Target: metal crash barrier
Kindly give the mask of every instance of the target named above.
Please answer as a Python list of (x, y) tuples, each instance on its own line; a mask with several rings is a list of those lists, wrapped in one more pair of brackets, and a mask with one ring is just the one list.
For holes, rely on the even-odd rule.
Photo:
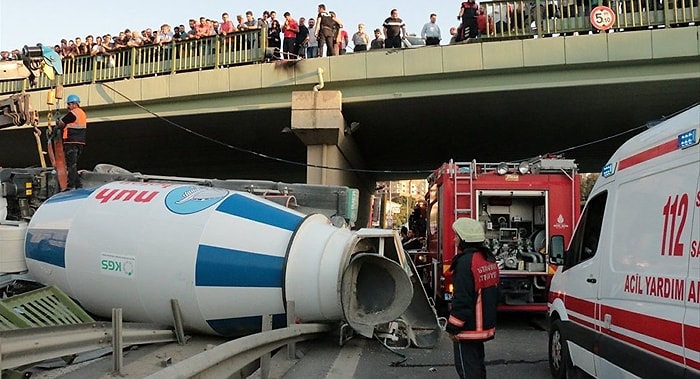
[(320, 334), (331, 331), (331, 326), (326, 324), (297, 324), (289, 327), (267, 331), (239, 338), (217, 346), (212, 349), (170, 366), (147, 377), (149, 379), (167, 379), (201, 377), (214, 378), (230, 377), (232, 373), (238, 372), (252, 362), (275, 349), (288, 344), (315, 338)]
[[(113, 322), (97, 322), (56, 286), (49, 286), (30, 291), (0, 300), (0, 371), (16, 368), (49, 359), (73, 355), (106, 347), (113, 347), (116, 340), (125, 345), (135, 345), (179, 341), (178, 330), (174, 331), (166, 326), (140, 323), (121, 323), (120, 319)], [(174, 309), (174, 315), (179, 313)]]
[[(113, 345), (112, 322), (91, 322), (78, 324), (7, 330), (0, 332), (0, 370), (11, 369), (46, 360), (109, 347)], [(136, 345), (176, 341), (177, 339), (174, 332), (157, 325), (123, 323), (121, 331), (123, 345)]]
[[(104, 348), (113, 348), (113, 374), (120, 375), (123, 363), (122, 352), (123, 346), (171, 342), (178, 341), (182, 346), (186, 339), (181, 328), (179, 305), (176, 299), (171, 300), (176, 327), (174, 331), (163, 325), (136, 323), (121, 323), (121, 308), (112, 309), (113, 322), (95, 322), (63, 293), (55, 287), (46, 287), (2, 300), (0, 310), (10, 310), (10, 314), (21, 313), (30, 308), (25, 304), (41, 302), (58, 294), (60, 300), (45, 302), (39, 311), (30, 312), (44, 314), (44, 320), (22, 321), (22, 317), (10, 316), (4, 311), (0, 317), (2, 321), (0, 332), (0, 373), (51, 359), (62, 357), (75, 357), (79, 354)], [(263, 377), (267, 377), (270, 369), (270, 352), (284, 345), (288, 346), (289, 359), (293, 359), (295, 354), (295, 343), (315, 338), (332, 330), (330, 324), (294, 324), (294, 302), (290, 301), (286, 303), (289, 311), (287, 322), (289, 327), (272, 330), (272, 315), (263, 315), (262, 332), (236, 339), (199, 354), (152, 374), (149, 378), (227, 377), (250, 366), (255, 361), (259, 359)], [(60, 315), (65, 321), (58, 321), (56, 315)], [(60, 304), (65, 300), (69, 305)], [(73, 312), (80, 316), (70, 316)]]

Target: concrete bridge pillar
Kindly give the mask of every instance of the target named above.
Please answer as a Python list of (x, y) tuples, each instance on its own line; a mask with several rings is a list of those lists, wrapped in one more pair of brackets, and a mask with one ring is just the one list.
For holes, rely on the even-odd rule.
[(307, 183), (314, 184), (347, 185), (355, 181), (354, 174), (343, 169), (361, 167), (362, 162), (354, 142), (346, 131), (346, 124), (342, 112), (342, 93), (338, 91), (294, 91), (292, 95), (292, 105), (291, 129), (294, 133), (307, 147), (307, 164), (328, 167), (339, 168), (339, 170), (313, 167), (307, 167)]
[(307, 147), (307, 164), (324, 167), (307, 167), (307, 184), (343, 185), (360, 189), (361, 194), (360, 211), (358, 218), (358, 226), (363, 226), (364, 210), (369, 208), (369, 197), (373, 192), (376, 180), (374, 176), (345, 170), (352, 168), (356, 169), (364, 167), (364, 161), (351, 134), (353, 129), (345, 120), (342, 113), (342, 93), (338, 91), (293, 91), (292, 95), (291, 110), (291, 130)]

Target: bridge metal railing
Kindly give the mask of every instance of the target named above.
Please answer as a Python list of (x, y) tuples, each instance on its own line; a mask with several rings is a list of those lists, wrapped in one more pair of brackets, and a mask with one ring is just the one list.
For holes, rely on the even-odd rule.
[[(267, 44), (266, 29), (238, 32), (224, 36), (219, 35), (195, 40), (186, 40), (160, 45), (156, 44), (117, 50), (106, 54), (85, 55), (62, 59), (64, 73), (61, 80), (64, 86), (85, 84), (167, 74), (228, 66), (248, 64), (264, 61)], [(44, 76), (40, 76), (35, 86), (30, 86), (28, 79), (0, 82), (0, 93), (17, 93), (26, 90), (36, 90), (52, 88), (53, 83)]]
[(599, 5), (610, 7), (617, 16), (612, 28), (618, 30), (629, 30), (659, 27), (680, 27), (692, 25), (700, 22), (700, 11), (698, 7), (698, 0), (542, 0), (528, 1), (497, 0), (480, 2), (488, 21), (483, 23), (486, 30), (480, 37), (485, 40), (496, 40), (552, 36), (558, 34), (587, 33), (594, 30), (590, 18), (590, 11)]
[[(590, 20), (590, 11), (600, 4), (609, 6), (617, 17), (612, 27), (618, 31), (663, 27), (680, 27), (697, 25), (700, 21), (700, 9), (696, 0), (496, 0), (480, 3), (489, 19), (485, 24), (485, 30), (479, 38), (483, 42), (510, 39), (539, 38), (563, 34), (583, 34), (594, 30)], [(225, 36), (215, 36), (197, 40), (191, 40), (119, 50), (108, 54), (89, 55), (63, 59), (64, 74), (61, 83), (67, 86), (159, 75), (237, 65), (264, 62), (267, 46), (266, 29), (252, 31), (239, 32)], [(42, 75), (36, 86), (30, 86), (27, 79), (0, 82), (0, 94), (13, 94), (28, 90), (37, 90), (51, 88), (52, 83)]]

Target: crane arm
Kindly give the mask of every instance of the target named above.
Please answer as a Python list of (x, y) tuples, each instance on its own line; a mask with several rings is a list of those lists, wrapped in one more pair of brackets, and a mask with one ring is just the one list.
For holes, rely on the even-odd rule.
[[(31, 47), (25, 46), (22, 51), (20, 60), (0, 62), (0, 81), (22, 80), (28, 78), (31, 84), (35, 86), (39, 76), (43, 74), (53, 82), (57, 76), (63, 75), (63, 70), (61, 58), (52, 48), (39, 45)], [(24, 93), (12, 95), (5, 99), (0, 99), (0, 129), (6, 127), (28, 125), (38, 126), (38, 113), (30, 108), (29, 95)]]

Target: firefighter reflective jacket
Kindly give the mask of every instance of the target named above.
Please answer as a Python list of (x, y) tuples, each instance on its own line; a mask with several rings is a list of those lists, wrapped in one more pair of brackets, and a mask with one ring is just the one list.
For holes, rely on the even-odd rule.
[(65, 144), (86, 144), (86, 137), (87, 117), (85, 113), (82, 109), (78, 107), (72, 110), (71, 113), (75, 116), (75, 120), (67, 124), (63, 130), (63, 134), (62, 137)]
[(451, 311), (446, 328), (447, 332), (453, 335), (459, 340), (488, 340), (493, 338), (495, 334), (496, 318), (498, 298), (499, 271), (497, 263), (488, 261), (484, 252), (471, 248), (465, 250), (453, 258), (451, 268), (453, 272), (454, 294)]

